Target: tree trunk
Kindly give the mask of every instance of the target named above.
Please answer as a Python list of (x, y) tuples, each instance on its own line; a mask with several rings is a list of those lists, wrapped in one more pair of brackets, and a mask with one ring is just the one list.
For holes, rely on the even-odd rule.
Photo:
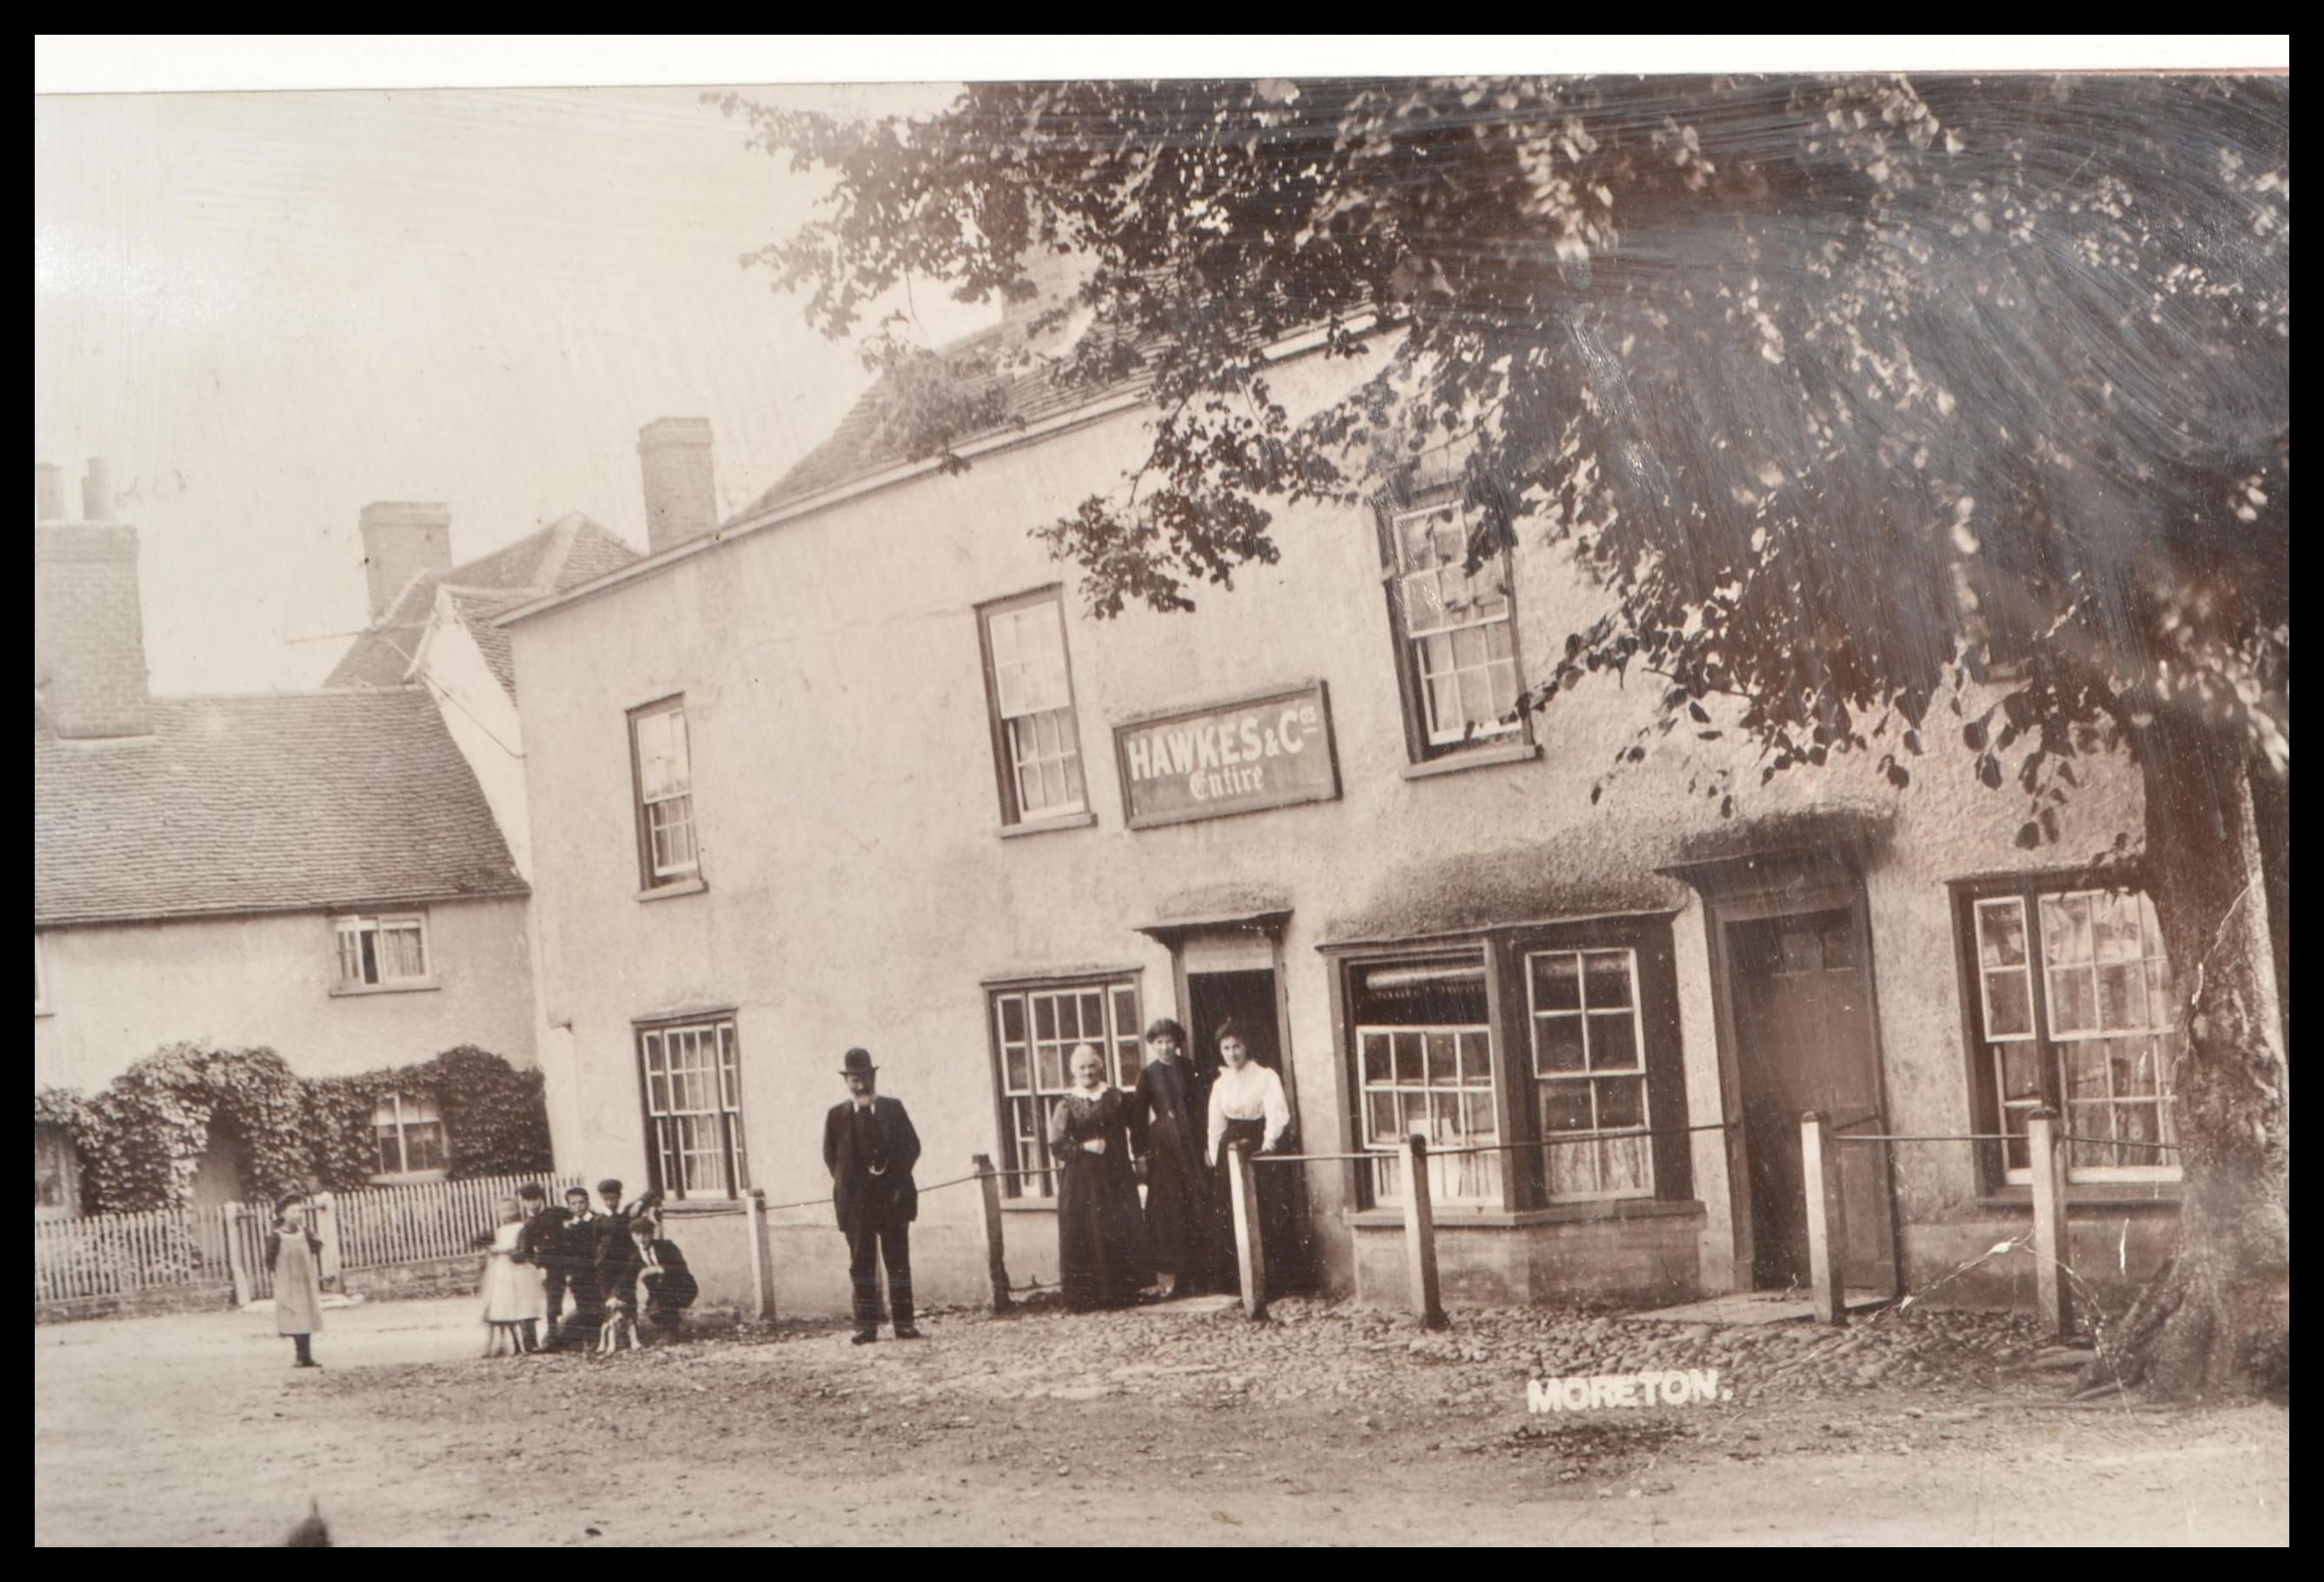
[(2177, 1251), (2118, 1323), (2107, 1328), (2087, 1381), (2143, 1384), (2157, 1398), (2220, 1400), (2260, 1392), (2289, 1398), (2289, 1079), (2252, 806), (2238, 734), (2165, 710), (2136, 737), (2144, 778), (2146, 872), (2169, 953), (2180, 1046), (2172, 1083), (2184, 1182)]

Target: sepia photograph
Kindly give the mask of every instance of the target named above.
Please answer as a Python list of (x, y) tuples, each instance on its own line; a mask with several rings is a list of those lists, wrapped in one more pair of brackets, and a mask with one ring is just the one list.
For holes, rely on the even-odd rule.
[(2289, 34), (2276, 35), (35, 35), (35, 1547), (2289, 1547)]

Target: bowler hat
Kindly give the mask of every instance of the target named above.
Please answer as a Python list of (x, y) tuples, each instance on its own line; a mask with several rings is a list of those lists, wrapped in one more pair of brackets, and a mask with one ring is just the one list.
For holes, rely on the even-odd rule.
[(842, 1076), (870, 1075), (877, 1069), (869, 1052), (862, 1048), (852, 1048), (846, 1051), (843, 1059)]

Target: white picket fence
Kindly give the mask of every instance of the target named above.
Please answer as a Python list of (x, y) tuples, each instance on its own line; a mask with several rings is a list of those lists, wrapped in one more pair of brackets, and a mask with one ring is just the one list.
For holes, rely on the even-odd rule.
[(331, 1195), (325, 1234), (327, 1250), (335, 1231), (339, 1269), (360, 1270), (469, 1254), (478, 1235), (489, 1234), (495, 1225), (497, 1201), (532, 1181), (544, 1187), (552, 1203), (561, 1203), (563, 1190), (577, 1183), (577, 1177), (546, 1175), (497, 1177), (377, 1188)]
[[(35, 1301), (42, 1302), (120, 1296), (170, 1288), (233, 1283), (238, 1301), (271, 1295), (271, 1271), (265, 1268), (263, 1247), (273, 1215), (264, 1205), (229, 1204), (219, 1207), (104, 1215), (35, 1223)], [(314, 1199), (316, 1233), (324, 1241), (323, 1275), (467, 1254), (496, 1222), (497, 1203), (530, 1181), (542, 1185), (555, 1203), (578, 1179), (545, 1173), (442, 1181), (320, 1194)]]

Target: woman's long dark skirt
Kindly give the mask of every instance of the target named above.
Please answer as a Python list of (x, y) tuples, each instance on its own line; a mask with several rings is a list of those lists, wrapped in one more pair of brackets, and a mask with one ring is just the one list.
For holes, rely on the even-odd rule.
[(1154, 1270), (1133, 1178), (1119, 1153), (1071, 1159), (1064, 1166), (1058, 1204), (1060, 1285), (1066, 1308), (1077, 1311), (1125, 1305), (1135, 1300)]

